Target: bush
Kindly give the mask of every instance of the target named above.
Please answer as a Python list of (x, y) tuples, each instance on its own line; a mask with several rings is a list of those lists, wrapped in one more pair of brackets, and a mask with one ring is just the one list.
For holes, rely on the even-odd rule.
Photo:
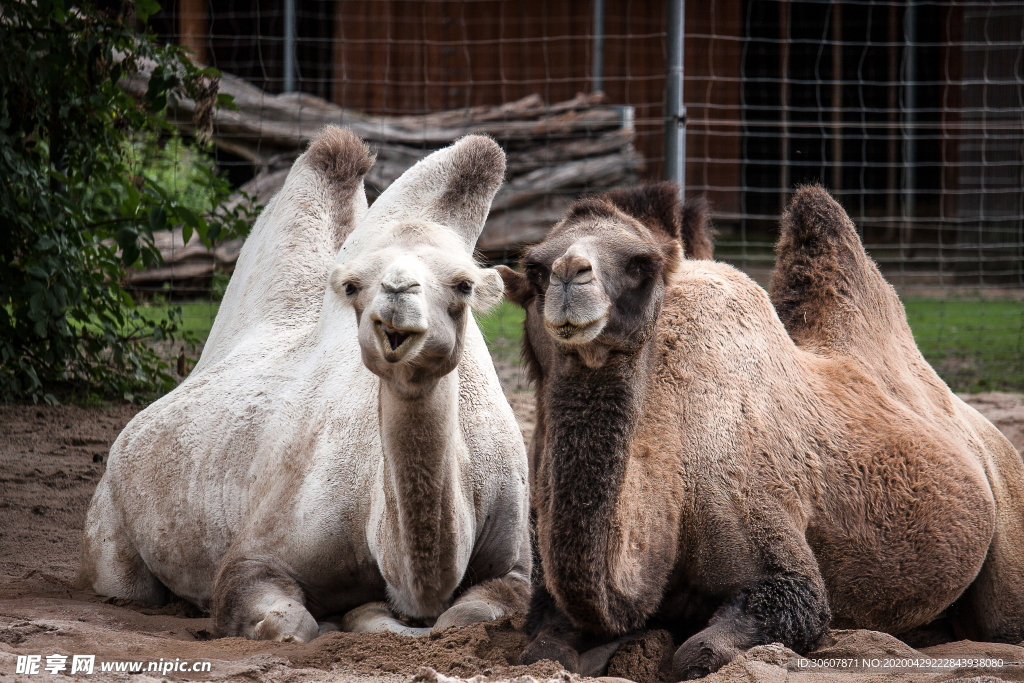
[[(245, 233), (249, 224), (239, 215), (216, 214), (213, 210), (228, 194), (231, 186), (207, 163), (190, 163), (193, 185), (205, 188), (200, 197), (179, 194), (160, 164), (187, 152), (164, 153), (166, 139), (181, 145), (163, 115), (170, 99), (189, 97), (197, 101), (206, 118), (195, 122), (201, 140), (209, 130), (212, 107), (230, 101), (216, 95), (217, 71), (195, 67), (179, 46), (161, 47), (136, 30), (158, 6), (151, 0), (66, 5), (62, 0), (13, 1), (0, 10), (0, 144), (0, 292), (0, 400), (56, 400), (53, 395), (76, 394), (127, 397), (159, 394), (174, 386), (168, 364), (149, 346), (151, 341), (180, 338), (174, 307), (161, 319), (145, 319), (123, 286), (126, 268), (159, 264), (152, 233), (181, 223), (187, 241), (194, 230), (209, 247), (213, 240)], [(141, 64), (152, 70), (145, 102), (136, 102), (117, 85), (122, 77), (139, 71)]]

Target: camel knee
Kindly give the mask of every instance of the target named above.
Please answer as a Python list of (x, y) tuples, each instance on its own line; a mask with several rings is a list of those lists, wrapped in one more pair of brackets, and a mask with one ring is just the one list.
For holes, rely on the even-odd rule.
[(781, 573), (767, 578), (756, 585), (746, 597), (744, 611), (756, 620), (758, 627), (758, 640), (747, 647), (778, 642), (800, 653), (808, 652), (816, 648), (828, 627), (831, 617), (827, 594), (821, 580), (793, 573)]
[(294, 580), (262, 562), (251, 560), (227, 560), (218, 572), (213, 591), (212, 614), (215, 632), (222, 636), (240, 636), (252, 639), (276, 640), (282, 642), (307, 642), (319, 634), (317, 622), (304, 606), (302, 590)]
[(731, 602), (717, 611), (708, 627), (691, 637), (678, 648), (673, 659), (673, 669), (677, 680), (687, 680), (702, 677), (717, 670), (751, 647), (776, 642), (802, 653), (813, 650), (826, 632), (831, 616), (825, 591), (821, 581), (797, 574), (783, 573), (766, 578), (747, 591), (742, 592)]
[(434, 633), (453, 627), (465, 626), (484, 621), (493, 621), (505, 615), (526, 610), (530, 596), (529, 581), (511, 574), (503, 577), (486, 581), (471, 588), (448, 609), (438, 617), (432, 629)]
[(465, 626), (485, 621), (492, 621), (502, 616), (506, 613), (502, 606), (485, 599), (479, 599), (460, 602), (454, 605), (440, 615), (431, 630), (435, 632), (440, 632), (449, 628)]
[(319, 636), (319, 626), (314, 618), (302, 604), (289, 598), (282, 598), (275, 601), (267, 611), (263, 619), (254, 626), (254, 638), (258, 640), (268, 640), (280, 642), (294, 642), (305, 643)]

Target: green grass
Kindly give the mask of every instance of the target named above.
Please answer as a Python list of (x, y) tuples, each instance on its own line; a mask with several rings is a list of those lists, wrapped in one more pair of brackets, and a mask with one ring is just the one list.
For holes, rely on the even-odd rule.
[(145, 317), (159, 319), (167, 315), (168, 309), (181, 306), (182, 311), (182, 331), (192, 331), (199, 339), (204, 341), (208, 337), (219, 308), (219, 302), (205, 301), (197, 301), (195, 302), (150, 303), (144, 303), (139, 306), (139, 313)]
[(477, 321), (483, 335), (489, 346), (502, 345), (514, 346), (517, 350), (522, 336), (524, 315), (523, 309), (507, 300), (503, 301), (483, 316), (478, 316)]
[[(954, 389), (962, 391), (1007, 390), (1024, 391), (1024, 301), (1003, 301), (908, 299), (904, 301), (909, 322), (919, 347), (926, 358)], [(522, 330), (523, 310), (506, 300), (478, 319), (478, 323), (492, 353), (513, 363), (518, 357)], [(207, 337), (220, 304), (214, 302), (178, 303), (182, 308), (183, 325), (203, 340)], [(145, 306), (142, 310), (146, 315), (159, 315), (169, 304)]]
[[(488, 344), (505, 344), (518, 346), (522, 333), (523, 310), (504, 299), (500, 304), (484, 315), (476, 319)], [(157, 317), (165, 315), (169, 307), (180, 306), (182, 310), (182, 324), (185, 330), (193, 331), (201, 340), (208, 337), (219, 308), (219, 302), (185, 302), (175, 303), (142, 304), (139, 308), (140, 313), (148, 317)]]
[(944, 300), (908, 299), (904, 301), (909, 323), (922, 354), (954, 389), (968, 391), (1003, 390), (1024, 391), (1024, 302), (1001, 300)]

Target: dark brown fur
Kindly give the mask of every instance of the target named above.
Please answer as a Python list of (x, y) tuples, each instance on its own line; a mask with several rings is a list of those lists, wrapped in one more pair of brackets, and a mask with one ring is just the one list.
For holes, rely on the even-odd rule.
[(323, 129), (310, 145), (308, 152), (308, 162), (321, 172), (329, 182), (348, 188), (367, 173), (375, 162), (375, 156), (356, 134), (348, 129), (331, 126)]
[(713, 244), (714, 232), (709, 220), (707, 202), (703, 197), (694, 198), (684, 203), (680, 203), (678, 184), (671, 182), (664, 182), (639, 187), (614, 189), (603, 196), (626, 214), (640, 221), (654, 232), (660, 232), (667, 238), (681, 241), (685, 258), (705, 260), (713, 258)]

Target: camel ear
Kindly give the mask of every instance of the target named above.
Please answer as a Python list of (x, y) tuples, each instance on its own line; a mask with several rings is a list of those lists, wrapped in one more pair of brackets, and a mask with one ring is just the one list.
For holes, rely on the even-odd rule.
[(481, 269), (481, 275), (483, 276), (474, 289), (471, 305), (474, 311), (478, 313), (485, 313), (501, 301), (504, 289), (502, 278), (495, 269)]
[(662, 182), (629, 188), (615, 189), (605, 193), (604, 197), (626, 214), (638, 220), (654, 233), (664, 238), (680, 239), (679, 190), (678, 184), (671, 182)]
[(500, 276), (504, 283), (504, 293), (507, 299), (520, 306), (525, 306), (534, 295), (533, 290), (526, 276), (503, 265), (499, 265), (495, 269)]
[(709, 260), (713, 259), (715, 231), (710, 220), (708, 202), (702, 197), (696, 197), (685, 202), (680, 209), (680, 235), (687, 258), (701, 260)]
[(505, 154), (497, 143), (485, 136), (469, 135), (448, 147), (430, 154), (408, 170), (383, 192), (370, 208), (358, 230), (362, 232), (364, 226), (375, 233), (388, 230), (389, 226), (416, 221), (440, 224), (449, 228), (459, 236), (470, 253), (482, 230), (494, 196), (502, 183), (505, 171)]

